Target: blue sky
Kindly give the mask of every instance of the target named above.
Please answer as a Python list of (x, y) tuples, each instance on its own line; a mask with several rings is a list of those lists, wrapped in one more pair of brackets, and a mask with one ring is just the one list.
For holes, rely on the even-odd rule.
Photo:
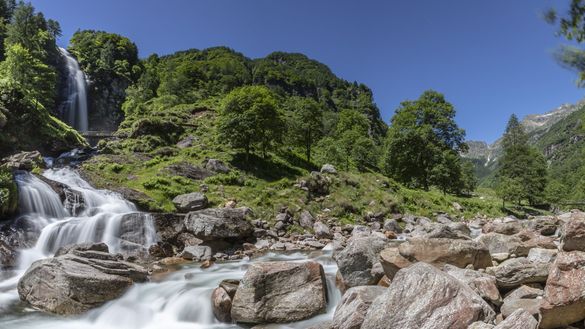
[(584, 90), (575, 87), (576, 74), (557, 66), (551, 54), (565, 40), (555, 36), (555, 28), (545, 23), (541, 17), (542, 12), (554, 4), (568, 4), (569, 0), (496, 0), (486, 1), (452, 0), (246, 0), (32, 0), (33, 4), (48, 17), (60, 21), (64, 33), (60, 44), (66, 45), (71, 35), (78, 29), (96, 29), (123, 34), (136, 42), (143, 57), (153, 53), (165, 54), (184, 49), (225, 45), (253, 58), (262, 57), (276, 50), (303, 53), (326, 64), (339, 76), (347, 80), (363, 82), (372, 88), (384, 120), (388, 121), (402, 100), (417, 98), (425, 89), (434, 89), (443, 93), (457, 107), (457, 123), (466, 130), (468, 139), (493, 141), (500, 136), (511, 113), (521, 116), (549, 111), (564, 103), (573, 103), (584, 97)]

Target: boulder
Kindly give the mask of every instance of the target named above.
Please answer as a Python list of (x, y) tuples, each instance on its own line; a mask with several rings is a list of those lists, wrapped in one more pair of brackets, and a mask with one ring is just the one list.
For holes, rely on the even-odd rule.
[(384, 230), (391, 231), (392, 231), (398, 234), (402, 233), (402, 229), (399, 224), (397, 220), (393, 219), (389, 219), (385, 221), (383, 225)]
[(379, 254), (387, 246), (387, 240), (372, 236), (358, 236), (349, 240), (347, 246), (340, 252), (334, 255), (334, 258), (337, 263), (341, 279), (344, 287), (349, 288), (357, 286), (370, 285), (375, 285), (381, 279), (384, 274), (373, 270), (375, 265), (379, 262)]
[(333, 165), (329, 164), (324, 164), (321, 168), (320, 172), (322, 173), (331, 174), (337, 174), (337, 170), (336, 169)]
[(483, 244), (488, 248), (490, 253), (493, 254), (501, 253), (514, 254), (518, 256), (528, 256), (529, 248), (525, 246), (520, 237), (516, 236), (511, 236), (493, 232), (480, 235), (476, 240), (477, 241)]
[(483, 322), (478, 321), (471, 324), (467, 329), (493, 329), (494, 327), (494, 325)]
[(304, 228), (313, 228), (314, 222), (315, 224), (315, 220), (314, 218), (310, 212), (306, 210), (305, 210), (301, 212), (299, 219), (299, 225)]
[(371, 304), (361, 329), (383, 329), (406, 328), (433, 329), (465, 329), (474, 322), (479, 321), (492, 322), (495, 318), (495, 313), (487, 303), (469, 287), (451, 276), (428, 264), (420, 262), (398, 272), (389, 288)]
[(233, 299), (231, 314), (232, 319), (238, 323), (256, 324), (263, 323), (278, 323), (298, 321), (309, 318), (321, 313), (325, 312), (327, 300), (327, 290), (323, 267), (318, 263), (310, 261), (302, 263), (274, 262), (255, 263), (250, 266), (242, 279)]
[(503, 321), (493, 328), (496, 329), (537, 329), (539, 324), (532, 314), (522, 309), (518, 309)]
[(252, 237), (254, 231), (253, 227), (246, 218), (251, 211), (247, 208), (214, 208), (191, 212), (186, 215), (184, 222), (184, 229), (203, 241), (211, 241), (219, 239), (225, 240), (240, 241)]
[(386, 291), (386, 288), (378, 286), (359, 286), (351, 288), (345, 292), (335, 311), (331, 328), (334, 329), (360, 329), (369, 307), (376, 298)]
[(522, 224), (519, 221), (515, 220), (507, 222), (503, 221), (496, 221), (490, 222), (484, 225), (482, 229), (484, 233), (491, 233), (491, 232), (500, 234), (509, 235), (513, 235), (519, 233), (523, 228)]
[(541, 216), (531, 219), (528, 223), (528, 228), (533, 231), (538, 233), (544, 236), (550, 236), (555, 235), (560, 226), (560, 221), (558, 218), (550, 216)]
[(211, 259), (212, 255), (212, 249), (208, 246), (186, 246), (178, 257), (182, 257), (181, 258), (197, 262)]
[(539, 308), (544, 294), (543, 290), (523, 285), (508, 294), (504, 299), (503, 304), (500, 309), (501, 314), (505, 318), (509, 316), (518, 309), (523, 309), (535, 316), (539, 316)]
[(44, 162), (41, 153), (38, 151), (31, 151), (29, 152), (21, 152), (2, 159), (0, 162), (2, 166), (12, 170), (23, 170), (30, 171), (37, 167), (44, 168)]
[(398, 271), (409, 266), (413, 264), (412, 262), (400, 255), (399, 250), (397, 246), (392, 246), (387, 248), (386, 248), (380, 252), (380, 262), (382, 266), (385, 273), (386, 277), (392, 280)]
[(215, 317), (221, 322), (230, 323), (232, 322), (231, 313), (232, 304), (239, 282), (238, 280), (224, 280), (220, 283), (219, 287), (213, 290), (211, 298), (212, 302), (212, 311)]
[(229, 167), (227, 167), (223, 161), (216, 159), (208, 159), (204, 161), (204, 165), (205, 169), (218, 173), (229, 173), (230, 171)]
[(208, 199), (204, 194), (197, 192), (192, 193), (179, 195), (175, 197), (172, 201), (178, 211), (183, 213), (187, 213), (187, 212), (200, 210), (206, 208), (208, 204)]
[(313, 228), (316, 237), (320, 239), (323, 238), (331, 238), (331, 235), (329, 227), (324, 223), (320, 221), (314, 223)]
[(542, 317), (540, 326), (544, 329), (549, 329), (567, 326), (568, 325), (585, 319), (585, 252), (577, 251), (560, 252), (551, 266), (550, 273), (544, 291), (544, 299), (540, 306), (540, 312)]
[(558, 250), (553, 249), (533, 248), (529, 251), (529, 252), (527, 259), (532, 262), (536, 262), (545, 263), (549, 264), (553, 262), (556, 257), (557, 253), (558, 255)]
[(561, 249), (565, 251), (585, 251), (585, 220), (577, 216), (573, 216), (566, 222), (562, 228), (561, 235)]
[(470, 240), (456, 240), (440, 238), (427, 239), (413, 238), (404, 243), (400, 244), (399, 249), (400, 255), (411, 262), (423, 262), (442, 267), (443, 265), (448, 264), (454, 265), (461, 268), (464, 268), (470, 265), (475, 269), (479, 269), (488, 267), (492, 265), (491, 257), (487, 248), (480, 243)]
[(502, 304), (502, 299), (496, 283), (496, 278), (488, 274), (468, 269), (462, 269), (452, 265), (444, 265), (443, 271), (447, 273), (462, 282), (466, 284), (471, 288), (486, 301), (493, 305), (498, 306)]
[(85, 244), (63, 248), (56, 253), (56, 257), (37, 261), (28, 269), (18, 283), (18, 292), (21, 299), (37, 309), (47, 312), (65, 315), (80, 314), (119, 297), (136, 282), (143, 282), (147, 280), (147, 270), (141, 266), (120, 260), (117, 256), (107, 253), (108, 249), (105, 244)]
[(17, 252), (9, 245), (5, 242), (1, 240), (0, 241), (0, 270), (7, 269), (9, 269), (17, 265)]
[(544, 263), (535, 262), (531, 262), (525, 257), (508, 259), (496, 267), (489, 268), (487, 273), (491, 273), (495, 276), (499, 288), (506, 289), (510, 289), (518, 287), (521, 285), (531, 283), (546, 283), (549, 272), (549, 265)]

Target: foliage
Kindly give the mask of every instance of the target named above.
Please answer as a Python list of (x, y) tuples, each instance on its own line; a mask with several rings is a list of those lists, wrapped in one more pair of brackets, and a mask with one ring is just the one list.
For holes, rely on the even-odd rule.
[(505, 202), (510, 201), (514, 202), (518, 205), (520, 205), (521, 201), (526, 197), (525, 190), (520, 179), (516, 178), (510, 178), (506, 176), (502, 176), (499, 180), (498, 185), (496, 189), (497, 194), (502, 200), (502, 205), (505, 209)]
[[(457, 126), (454, 120), (455, 111), (452, 105), (446, 101), (443, 95), (434, 91), (425, 91), (417, 101), (404, 101), (392, 119), (392, 123), (388, 132), (384, 162), (385, 170), (388, 175), (401, 182), (410, 186), (423, 188), (427, 190), (434, 184), (442, 186), (444, 190), (456, 190), (455, 186), (460, 184), (461, 174), (460, 161), (455, 159), (461, 151), (466, 149), (464, 142), (465, 132)], [(449, 189), (446, 186), (447, 178), (451, 173), (457, 176), (451, 180), (452, 185)]]
[(18, 189), (14, 180), (12, 172), (6, 168), (0, 167), (0, 218), (10, 216), (15, 213), (16, 213), (18, 205)]
[(322, 137), (323, 131), (323, 110), (320, 104), (310, 98), (303, 98), (296, 96), (288, 99), (284, 106), (287, 114), (286, 120), (287, 134), (287, 140), (293, 145), (301, 147), (305, 149), (306, 158), (308, 163), (311, 163), (311, 156), (313, 145)]

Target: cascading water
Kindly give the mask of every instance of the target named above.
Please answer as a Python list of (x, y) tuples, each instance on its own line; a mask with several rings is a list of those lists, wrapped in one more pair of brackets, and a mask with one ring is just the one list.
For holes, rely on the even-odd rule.
[[(80, 202), (73, 207), (63, 205), (58, 195), (44, 182), (31, 174), (20, 175), (18, 180), (21, 197), (28, 199), (22, 204), (30, 219), (40, 223), (38, 228), (40, 233), (36, 245), (20, 252), (20, 265), (13, 277), (0, 282), (0, 328), (23, 329), (177, 329), (223, 329), (242, 328), (234, 324), (221, 323), (215, 319), (211, 307), (211, 293), (223, 279), (241, 279), (252, 261), (276, 261), (299, 262), (311, 259), (322, 264), (327, 278), (328, 294), (328, 307), (326, 313), (308, 320), (290, 324), (272, 325), (265, 328), (307, 328), (315, 324), (331, 319), (336, 306), (342, 297), (335, 285), (336, 264), (332, 259), (330, 250), (309, 253), (281, 254), (270, 254), (254, 259), (220, 263), (203, 270), (196, 264), (185, 267), (169, 275), (161, 281), (137, 284), (121, 297), (79, 317), (71, 318), (58, 318), (19, 307), (16, 286), (18, 280), (34, 260), (50, 256), (61, 246), (73, 243), (92, 241), (105, 241), (113, 252), (136, 252), (156, 242), (156, 235), (151, 218), (137, 211), (133, 205), (114, 193), (94, 189), (74, 171), (67, 169), (49, 170), (44, 173), (45, 177), (69, 186), (78, 194), (74, 199)], [(68, 209), (77, 209), (78, 216), (71, 216)]]
[(67, 98), (61, 105), (61, 112), (65, 121), (79, 131), (84, 132), (88, 130), (88, 113), (87, 90), (87, 85), (86, 78), (77, 61), (65, 48), (59, 48), (59, 50), (66, 62), (67, 76), (67, 85), (66, 92)]

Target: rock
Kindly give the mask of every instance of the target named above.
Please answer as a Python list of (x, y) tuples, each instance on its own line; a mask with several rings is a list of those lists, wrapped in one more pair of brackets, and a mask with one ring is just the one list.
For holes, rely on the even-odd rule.
[(249, 208), (213, 208), (188, 213), (184, 221), (185, 230), (191, 233), (196, 237), (204, 241), (211, 241), (219, 239), (237, 241), (244, 240), (253, 236), (254, 228), (246, 218), (250, 212)]
[(429, 223), (422, 226), (418, 226), (411, 234), (415, 237), (419, 237), (425, 239), (441, 238), (450, 239), (470, 239), (470, 232), (466, 225), (457, 223), (448, 224), (434, 223)]
[(511, 222), (490, 222), (483, 226), (483, 232), (486, 233), (494, 232), (495, 233), (507, 235), (513, 235), (519, 233), (523, 228), (522, 224), (516, 220)]
[(346, 291), (343, 296), (335, 311), (331, 328), (334, 329), (360, 329), (371, 303), (379, 296), (386, 291), (386, 288), (378, 286), (359, 286), (357, 287), (353, 287)]
[(326, 223), (324, 223), (320, 221), (319, 222), (315, 222), (313, 226), (314, 232), (316, 237), (320, 239), (323, 238), (330, 238), (331, 236), (330, 230)]
[(321, 168), (320, 172), (322, 173), (329, 174), (337, 174), (337, 170), (336, 169), (333, 165), (329, 164), (324, 164)]
[(311, 172), (310, 178), (306, 180), (306, 188), (308, 191), (310, 197), (315, 197), (324, 196), (329, 194), (329, 188), (331, 183), (331, 179), (325, 175), (318, 172)]
[(197, 262), (206, 260), (211, 259), (212, 253), (212, 249), (208, 246), (186, 246), (178, 257)]
[(198, 141), (198, 138), (194, 136), (190, 135), (176, 143), (176, 146), (181, 149), (184, 149), (190, 147), (196, 142)]
[(208, 159), (204, 161), (204, 165), (205, 169), (211, 170), (211, 171), (219, 173), (229, 173), (230, 171), (229, 167), (226, 166), (223, 162), (223, 161), (216, 159)]
[(495, 318), (495, 313), (488, 304), (469, 287), (451, 276), (426, 263), (417, 263), (398, 272), (389, 288), (371, 304), (361, 329), (383, 329), (406, 328), (429, 329), (451, 329), (466, 328), (474, 322), (479, 321), (492, 322)]
[(459, 203), (455, 202), (454, 203), (453, 201), (452, 206), (456, 211), (460, 212), (464, 210), (464, 209)]
[(383, 226), (384, 230), (391, 231), (392, 231), (398, 234), (402, 233), (402, 230), (398, 222), (394, 219), (389, 219), (385, 221)]
[(392, 280), (398, 271), (404, 268), (408, 267), (413, 264), (412, 262), (400, 255), (399, 250), (397, 246), (391, 246), (381, 251), (380, 256), (380, 262), (384, 270), (386, 277)]
[(495, 277), (484, 273), (468, 269), (461, 269), (455, 266), (449, 265), (444, 265), (443, 271), (447, 273), (462, 282), (466, 284), (471, 288), (486, 301), (493, 305), (498, 306), (502, 304), (502, 298), (497, 286)]
[(502, 315), (505, 318), (509, 316), (518, 309), (523, 309), (535, 316), (539, 316), (539, 308), (542, 301), (542, 296), (544, 295), (544, 291), (540, 289), (534, 288), (524, 285), (523, 285), (506, 295), (503, 304), (500, 309)]
[(554, 262), (551, 266), (550, 273), (544, 291), (544, 298), (540, 307), (540, 312), (542, 316), (540, 327), (544, 329), (549, 329), (566, 326), (573, 323), (585, 320), (585, 252), (577, 251), (570, 252), (559, 252)]
[(313, 228), (313, 227), (315, 220), (311, 213), (309, 211), (303, 210), (305, 211), (301, 212), (299, 220), (299, 225), (304, 228)]
[(41, 153), (38, 151), (33, 151), (29, 152), (21, 152), (2, 159), (0, 162), (3, 167), (13, 170), (23, 170), (30, 171), (37, 167), (42, 168), (44, 167), (44, 162)]
[(488, 267), (492, 265), (492, 261), (489, 251), (483, 244), (469, 240), (456, 240), (439, 238), (427, 239), (413, 238), (404, 243), (399, 246), (399, 252), (402, 257), (412, 262), (418, 261), (435, 265), (441, 267), (446, 264), (450, 264), (462, 268), (472, 265), (474, 269), (479, 269)]
[(230, 323), (232, 322), (231, 313), (232, 303), (232, 299), (226, 290), (221, 287), (219, 287), (213, 290), (211, 298), (212, 302), (212, 310), (215, 317), (221, 322)]
[(379, 254), (386, 246), (387, 242), (386, 240), (371, 236), (361, 236), (350, 239), (346, 247), (340, 252), (334, 255), (344, 287), (349, 288), (357, 286), (370, 285), (375, 285), (381, 278), (384, 274), (373, 271), (374, 267), (379, 261)]
[(14, 248), (13, 248), (5, 242), (1, 240), (0, 241), (0, 270), (7, 269), (9, 269), (19, 264), (18, 263), (17, 260), (18, 254)]
[(488, 324), (484, 322), (479, 322), (479, 321), (471, 324), (467, 329), (493, 329), (494, 327), (494, 325)]
[(511, 236), (498, 233), (488, 233), (480, 235), (480, 236), (475, 240), (485, 245), (489, 250), (490, 254), (502, 253), (506, 253), (510, 255), (515, 254), (518, 256), (527, 256), (530, 248), (525, 245), (520, 237), (516, 236)]
[(184, 213), (203, 209), (207, 207), (208, 201), (207, 197), (203, 194), (198, 192), (194, 192), (192, 193), (179, 195), (175, 197), (172, 201), (178, 211)]
[(325, 321), (318, 324), (312, 326), (306, 329), (332, 329), (332, 321)]
[(556, 257), (558, 253), (558, 251), (553, 249), (533, 248), (534, 249), (530, 249), (527, 259), (531, 262), (536, 262), (545, 263), (549, 264), (553, 262)]
[(194, 180), (202, 180), (209, 177), (213, 176), (215, 173), (209, 170), (198, 166), (194, 166), (193, 164), (186, 162), (178, 162), (180, 163), (175, 163), (168, 166), (162, 170), (167, 173), (171, 176), (179, 176), (187, 178)]
[(108, 254), (106, 244), (97, 244), (95, 245), (84, 245), (65, 248), (57, 252), (56, 257), (37, 261), (28, 269), (18, 283), (18, 292), (21, 299), (37, 309), (48, 312), (65, 315), (80, 314), (119, 297), (136, 282), (143, 282), (147, 280), (147, 271), (143, 267), (130, 263), (121, 261), (114, 255)]
[(510, 258), (510, 254), (506, 253), (493, 253), (495, 254), (491, 254), (493, 260), (499, 263), (503, 262), (508, 259)]
[(278, 323), (298, 321), (312, 317), (325, 311), (327, 300), (327, 291), (323, 267), (318, 263), (309, 261), (302, 263), (276, 262), (255, 263), (251, 264), (243, 278), (233, 300), (231, 315), (233, 320), (238, 323), (256, 324), (261, 323)]
[(565, 251), (585, 251), (585, 220), (577, 216), (571, 218), (566, 222), (562, 228), (561, 235), (561, 249)]
[(538, 233), (544, 236), (550, 236), (555, 235), (559, 227), (560, 223), (560, 219), (550, 216), (540, 216), (542, 217), (537, 217), (530, 220), (528, 224), (528, 228), (533, 231)]
[(502, 322), (497, 325), (494, 329), (537, 329), (539, 324), (537, 320), (531, 314), (524, 310), (520, 309), (513, 313)]
[(509, 289), (517, 287), (523, 284), (534, 283), (545, 283), (549, 274), (548, 269), (548, 264), (528, 261), (525, 257), (520, 257), (518, 258), (514, 258), (507, 260), (494, 268), (490, 268), (489, 271), (495, 275), (498, 287), (505, 289)]

